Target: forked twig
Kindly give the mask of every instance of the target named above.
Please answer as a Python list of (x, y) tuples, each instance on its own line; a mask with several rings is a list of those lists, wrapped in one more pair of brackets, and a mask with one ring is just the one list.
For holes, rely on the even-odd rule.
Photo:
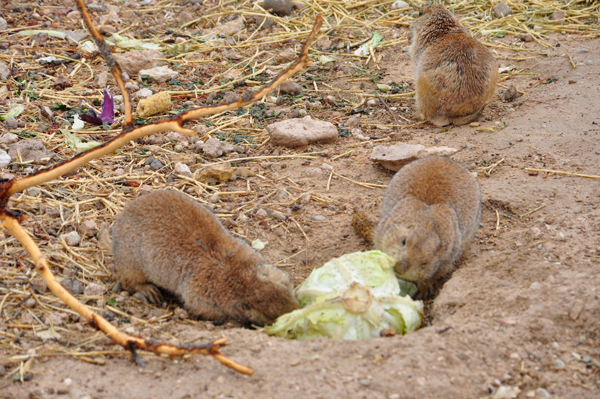
[(77, 4), (85, 22), (120, 88), (125, 106), (125, 118), (121, 133), (111, 140), (98, 147), (77, 155), (71, 159), (35, 173), (24, 178), (0, 179), (0, 225), (8, 230), (23, 246), (32, 258), (36, 268), (51, 291), (69, 307), (84, 317), (95, 328), (103, 331), (117, 343), (128, 349), (133, 353), (138, 349), (175, 356), (191, 353), (199, 353), (212, 356), (225, 365), (241, 373), (252, 375), (253, 369), (240, 365), (219, 353), (219, 349), (226, 344), (226, 339), (222, 338), (206, 344), (187, 346), (178, 346), (147, 340), (122, 333), (106, 320), (83, 304), (58, 283), (54, 277), (40, 249), (19, 223), (26, 218), (7, 209), (8, 201), (11, 195), (22, 191), (30, 187), (50, 181), (70, 172), (92, 160), (111, 153), (131, 141), (154, 133), (171, 130), (190, 135), (196, 135), (195, 131), (184, 127), (185, 122), (204, 116), (237, 109), (261, 99), (294, 74), (304, 69), (309, 65), (308, 50), (322, 24), (322, 16), (318, 15), (315, 25), (304, 46), (298, 61), (270, 83), (258, 91), (249, 93), (231, 103), (215, 106), (196, 108), (149, 125), (134, 127), (133, 122), (131, 102), (122, 78), (122, 73), (109, 48), (94, 25), (82, 0), (77, 0)]

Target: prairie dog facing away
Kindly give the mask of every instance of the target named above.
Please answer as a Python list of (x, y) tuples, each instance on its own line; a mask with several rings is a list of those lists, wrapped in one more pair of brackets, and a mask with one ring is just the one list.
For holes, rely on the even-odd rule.
[(486, 105), (493, 97), (499, 77), (498, 65), (492, 53), (482, 43), (471, 37), (468, 31), (451, 12), (441, 5), (430, 5), (422, 8), (412, 26), (411, 57), (415, 73), (416, 105), (420, 117), (438, 126), (453, 124), (457, 126), (469, 123), (477, 119)]
[(416, 298), (425, 298), (431, 295), (436, 282), (454, 271), (454, 264), (469, 247), (478, 230), (481, 216), (481, 196), (478, 183), (468, 170), (456, 162), (444, 157), (428, 157), (413, 162), (400, 169), (390, 182), (383, 197), (381, 215), (373, 235), (374, 247), (396, 258), (395, 271), (399, 278), (416, 283), (418, 290)]
[(131, 292), (140, 292), (153, 303), (161, 301), (159, 286), (177, 295), (191, 314), (208, 320), (229, 321), (243, 325), (264, 325), (272, 323), (277, 317), (300, 307), (293, 291), (293, 287), (286, 273), (267, 263), (265, 259), (245, 242), (231, 236), (209, 209), (181, 193), (169, 190), (161, 190), (144, 195), (129, 203), (115, 221), (112, 230), (112, 251), (115, 258), (116, 275), (123, 287)]

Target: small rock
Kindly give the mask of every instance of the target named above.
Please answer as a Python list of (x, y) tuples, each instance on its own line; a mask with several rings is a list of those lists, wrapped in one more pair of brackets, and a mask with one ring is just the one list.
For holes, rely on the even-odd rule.
[(366, 102), (367, 106), (372, 107), (377, 106), (379, 104), (379, 100), (375, 99), (370, 99)]
[(404, 9), (411, 8), (411, 5), (404, 1), (397, 1), (393, 3), (391, 7), (392, 10)]
[(498, 18), (502, 18), (509, 15), (512, 15), (513, 13), (511, 9), (506, 3), (502, 2), (501, 2), (492, 8), (495, 17)]
[(107, 84), (109, 75), (107, 71), (103, 71), (96, 75), (94, 79), (93, 84), (95, 87), (101, 88), (105, 88)]
[(588, 49), (583, 48), (578, 50), (575, 52), (578, 54), (590, 53), (590, 50)]
[(211, 29), (210, 33), (217, 35), (220, 34), (228, 36), (234, 35), (238, 33), (243, 29), (245, 25), (245, 20), (241, 17), (236, 18), (236, 19), (229, 21), (224, 24), (216, 26), (215, 28)]
[(572, 320), (576, 320), (579, 316), (583, 310), (585, 306), (583, 302), (579, 300), (576, 300), (574, 304), (572, 306), (569, 312), (569, 316)]
[(294, 82), (289, 81), (282, 83), (280, 86), (280, 90), (282, 94), (295, 95), (296, 95), (300, 94), (302, 90), (302, 86)]
[(494, 399), (516, 399), (521, 391), (522, 390), (515, 386), (507, 386), (501, 385), (491, 398)]
[(37, 305), (37, 301), (35, 299), (31, 298), (25, 302), (25, 306), (28, 308), (32, 308), (36, 306)]
[(216, 96), (216, 92), (211, 92), (208, 97), (207, 96), (206, 102), (208, 105), (212, 104), (214, 101)]
[(205, 143), (201, 145), (201, 149), (208, 158), (215, 158), (223, 155), (224, 151), (223, 146), (221, 141), (213, 137), (212, 137), (205, 142)]
[[(47, 164), (56, 154), (53, 152), (46, 149), (43, 141), (31, 139), (18, 142), (9, 146), (8, 154), (11, 156), (12, 161), (20, 161), (24, 162), (29, 161), (33, 161), (33, 164)], [(20, 160), (18, 157), (20, 154)]]
[(326, 217), (322, 215), (315, 215), (313, 218), (313, 220), (318, 221), (322, 221), (326, 220)]
[(528, 33), (520, 35), (520, 40), (524, 42), (532, 42), (533, 40), (533, 36), (531, 34)]
[(174, 311), (173, 315), (175, 319), (183, 320), (189, 318), (189, 316), (188, 312), (184, 309), (180, 308), (176, 308)]
[[(4, 18), (0, 17), (0, 32), (2, 32), (6, 30), (7, 28), (7, 22)], [(2, 375), (4, 374), (0, 374), (0, 376)]]
[(537, 396), (544, 399), (549, 399), (552, 397), (551, 395), (546, 389), (542, 388), (539, 388), (535, 391)]
[(311, 199), (311, 194), (308, 192), (306, 192), (299, 196), (297, 200), (296, 201), (297, 204), (304, 205), (309, 203)]
[(243, 178), (245, 178), (255, 176), (255, 173), (250, 170), (249, 168), (245, 167), (238, 167), (237, 171), (236, 169), (236, 174)]
[(143, 76), (148, 76), (150, 80), (160, 83), (166, 82), (177, 77), (179, 73), (165, 66), (160, 66), (162, 67), (157, 67), (149, 69), (144, 69), (139, 71), (140, 81)]
[(32, 278), (30, 282), (33, 287), (38, 291), (41, 293), (43, 293), (47, 291), (47, 285), (43, 279), (41, 278)]
[(565, 364), (562, 360), (558, 359), (554, 361), (553, 366), (557, 369), (565, 369), (566, 365)]
[(15, 143), (19, 140), (19, 136), (13, 133), (11, 133), (5, 132), (0, 138), (0, 144), (11, 144)]
[(70, 80), (67, 76), (60, 74), (62, 75), (58, 75), (55, 79), (55, 85), (61, 88), (71, 87), (72, 86), (72, 82)]
[(5, 168), (12, 162), (11, 158), (4, 150), (0, 150), (0, 169)]
[(154, 161), (150, 163), (150, 168), (153, 170), (157, 170), (161, 169), (164, 165), (163, 164), (160, 160), (154, 160)]
[(153, 95), (153, 91), (147, 88), (143, 88), (138, 91), (134, 93), (134, 96), (140, 99), (145, 99)]
[(219, 196), (217, 195), (213, 195), (209, 197), (208, 201), (213, 204), (215, 204), (219, 202), (220, 200)]
[(360, 116), (356, 115), (355, 115), (351, 117), (344, 123), (344, 127), (348, 128), (355, 127), (359, 127), (360, 123)]
[(324, 170), (332, 170), (334, 169), (331, 165), (327, 163), (323, 163), (321, 166), (321, 169)]
[(553, 12), (550, 18), (550, 20), (555, 21), (563, 21), (565, 18), (565, 12), (563, 11), (556, 11), (554, 12)]
[(189, 144), (189, 137), (183, 134), (176, 132), (172, 131), (168, 133), (166, 137), (173, 142), (179, 143), (182, 144)]
[(274, 232), (277, 236), (281, 237), (285, 236), (285, 230), (281, 227), (279, 227), (275, 229)]
[(422, 158), (430, 156), (449, 156), (457, 152), (456, 149), (448, 147), (426, 147), (422, 145), (397, 144), (392, 146), (384, 146), (382, 145), (374, 147), (370, 159), (379, 163), (388, 170), (397, 171), (410, 162)]
[(71, 231), (70, 233), (64, 234), (60, 236), (65, 242), (67, 245), (71, 246), (75, 246), (79, 245), (80, 241), (80, 235), (75, 231)]
[(186, 24), (190, 22), (194, 19), (192, 15), (188, 12), (184, 10), (179, 14), (178, 21), (179, 26), (185, 25)]
[(280, 212), (273, 210), (271, 211), (270, 212), (270, 216), (280, 221), (284, 221), (287, 220), (287, 216)]
[(519, 93), (517, 92), (516, 88), (512, 85), (510, 85), (508, 89), (507, 89), (502, 93), (501, 100), (504, 102), (511, 102), (515, 100), (518, 96)]
[(221, 182), (225, 182), (230, 180), (233, 174), (233, 169), (228, 165), (215, 165), (202, 170), (197, 170), (194, 174), (194, 179), (195, 179), (201, 182), (214, 182), (212, 183)]
[(8, 128), (12, 129), (16, 129), (18, 126), (18, 122), (16, 118), (12, 117), (9, 117), (5, 119), (4, 122)]
[(131, 50), (121, 54), (114, 54), (115, 58), (122, 70), (130, 76), (136, 76), (142, 70), (151, 69), (162, 65), (162, 61), (154, 60), (154, 58), (164, 58), (163, 54), (155, 50)]
[(35, 197), (39, 196), (41, 194), (41, 190), (37, 187), (31, 187), (27, 189), (26, 188), (25, 193), (30, 196)]
[(78, 295), (83, 293), (84, 292), (84, 288), (83, 284), (79, 281), (75, 279), (71, 278), (64, 278), (60, 283), (64, 288), (73, 294)]
[(0, 80), (6, 80), (11, 73), (11, 71), (7, 65), (6, 63), (0, 62)]
[(81, 20), (81, 14), (80, 12), (75, 10), (70, 12), (66, 15), (67, 18), (72, 20), (78, 22)]
[(254, 215), (255, 218), (259, 220), (263, 220), (267, 218), (268, 216), (267, 212), (264, 209), (260, 208)]
[(525, 138), (521, 135), (518, 135), (515, 140), (517, 142), (522, 142), (524, 139)]
[(28, 312), (24, 312), (26, 313), (21, 314), (21, 324), (30, 325), (28, 324), (33, 324), (34, 320), (33, 316)]
[(105, 288), (104, 286), (94, 283), (90, 283), (85, 287), (84, 294), (86, 296), (99, 296), (104, 294)]
[(288, 49), (276, 55), (274, 62), (275, 65), (278, 65), (290, 62), (296, 59), (296, 54), (293, 50), (289, 49)]
[(363, 133), (362, 129), (358, 128), (355, 128), (351, 130), (351, 132), (352, 136), (360, 140), (367, 140), (368, 138), (363, 135)]
[(277, 122), (266, 127), (270, 135), (272, 144), (292, 148), (304, 146), (314, 143), (325, 143), (327, 144), (336, 142), (338, 137), (338, 132), (336, 127), (330, 122), (318, 121), (313, 120), (309, 117), (298, 119), (290, 119)]
[(280, 16), (287, 16), (291, 14), (292, 10), (292, 4), (291, 0), (264, 0), (263, 4), (263, 8), (273, 14)]
[(363, 379), (361, 379), (358, 381), (361, 385), (366, 387), (371, 385), (371, 380), (367, 378)]
[(178, 162), (177, 162), (174, 167), (174, 171), (172, 172), (176, 175), (179, 175), (192, 178), (192, 173), (188, 165)]
[(315, 167), (307, 167), (309, 168), (305, 168), (302, 172), (302, 174), (308, 177), (318, 177), (322, 175), (323, 174), (323, 170), (321, 168)]
[(89, 220), (85, 220), (79, 227), (79, 232), (85, 237), (89, 237), (94, 236), (98, 233), (99, 229), (95, 221)]
[(107, 35), (112, 34), (117, 32), (117, 28), (115, 26), (108, 24), (106, 24), (99, 27), (98, 30), (101, 34)]
[(125, 84), (126, 89), (127, 89), (131, 92), (135, 92), (139, 90), (139, 86), (136, 82), (130, 81)]

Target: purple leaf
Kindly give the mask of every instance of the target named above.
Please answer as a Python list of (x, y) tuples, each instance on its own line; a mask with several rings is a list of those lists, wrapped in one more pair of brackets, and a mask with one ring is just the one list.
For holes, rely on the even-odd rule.
[(83, 113), (81, 116), (81, 120), (82, 120), (91, 124), (99, 125), (103, 125), (103, 121), (99, 118), (98, 117), (96, 111), (93, 109), (87, 109), (88, 113)]
[(114, 104), (112, 96), (111, 97), (105, 88), (104, 91), (104, 97), (102, 105), (102, 111), (99, 116), (102, 121), (108, 124), (112, 124), (114, 121)]

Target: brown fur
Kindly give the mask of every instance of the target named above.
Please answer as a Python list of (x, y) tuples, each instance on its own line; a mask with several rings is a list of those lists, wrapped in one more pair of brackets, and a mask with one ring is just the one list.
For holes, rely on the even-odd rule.
[(145, 195), (128, 204), (116, 220), (112, 230), (112, 247), (117, 277), (129, 292), (139, 291), (156, 304), (161, 298), (157, 286), (174, 293), (180, 297), (190, 314), (211, 320), (230, 321), (245, 325), (264, 325), (272, 323), (276, 317), (300, 307), (293, 293), (293, 287), (285, 272), (267, 263), (264, 258), (246, 243), (230, 235), (209, 209), (181, 193), (164, 189)]
[(456, 162), (444, 157), (429, 157), (412, 162), (400, 169), (390, 182), (383, 197), (381, 217), (374, 231), (374, 248), (393, 256), (396, 260), (395, 270), (398, 277), (416, 283), (418, 288), (417, 298), (424, 298), (432, 295), (434, 283), (453, 272), (455, 263), (463, 252), (467, 250), (478, 230), (481, 216), (481, 195), (477, 181), (465, 168)]
[(415, 72), (416, 106), (420, 117), (442, 127), (451, 123), (457, 126), (469, 123), (477, 119), (494, 94), (499, 76), (498, 66), (491, 52), (482, 44), (470, 36), (468, 31), (451, 12), (441, 5), (432, 5), (423, 8), (412, 26), (412, 35), (411, 56)]

